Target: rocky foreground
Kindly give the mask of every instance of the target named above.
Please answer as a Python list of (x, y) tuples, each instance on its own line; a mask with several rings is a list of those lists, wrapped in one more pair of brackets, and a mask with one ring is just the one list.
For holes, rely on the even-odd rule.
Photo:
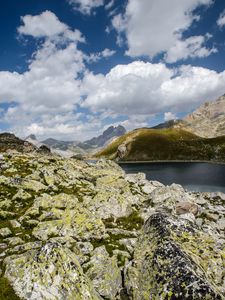
[(126, 175), (119, 166), (109, 161), (99, 161), (95, 165), (81, 161), (37, 154), (26, 154), (13, 153), (0, 156), (0, 299), (44, 299), (48, 300), (63, 299), (148, 299), (152, 300), (171, 299), (214, 299), (225, 299), (225, 195), (220, 193), (188, 193), (180, 185), (165, 186), (159, 182), (147, 181), (144, 174)]

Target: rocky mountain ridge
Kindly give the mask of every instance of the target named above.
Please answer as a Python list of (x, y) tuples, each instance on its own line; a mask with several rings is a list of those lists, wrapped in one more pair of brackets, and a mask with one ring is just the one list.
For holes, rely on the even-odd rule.
[(1, 133), (0, 136), (0, 151), (3, 152), (7, 151), (8, 149), (20, 151), (18, 152), (28, 152), (33, 151), (37, 148), (34, 145), (26, 141), (24, 141), (15, 136), (14, 134), (10, 133)]
[(207, 102), (201, 106), (196, 110), (183, 119), (184, 124), (182, 125), (185, 129), (190, 131), (202, 137), (212, 138), (214, 137), (221, 136), (225, 135), (225, 94), (215, 101)]
[(81, 161), (37, 154), (2, 153), (0, 164), (0, 299), (38, 299), (43, 300), (88, 299), (128, 299), (143, 300), (156, 299), (165, 300), (194, 299), (223, 300), (225, 293), (225, 241), (224, 237), (225, 223), (225, 195), (221, 193), (193, 193), (185, 191), (181, 186), (175, 184), (167, 186), (155, 181), (147, 181), (143, 173), (126, 175), (119, 166), (112, 162), (102, 160), (92, 164)]
[(188, 131), (201, 137), (208, 138), (212, 138), (220, 136), (225, 136), (225, 94), (216, 100), (210, 102), (206, 102), (194, 111), (181, 120), (181, 119), (167, 121), (167, 122), (156, 125), (151, 129), (162, 129), (169, 128), (182, 129)]

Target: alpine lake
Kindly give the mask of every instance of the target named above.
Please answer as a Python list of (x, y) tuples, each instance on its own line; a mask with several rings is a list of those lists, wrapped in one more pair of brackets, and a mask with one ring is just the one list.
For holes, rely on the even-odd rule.
[(124, 162), (120, 164), (121, 168), (127, 173), (136, 173), (141, 172), (146, 174), (146, 178), (151, 181), (155, 180), (160, 182), (166, 185), (170, 185), (173, 183), (179, 184), (189, 191), (202, 192), (221, 192), (225, 193), (225, 164), (221, 164), (201, 162)]

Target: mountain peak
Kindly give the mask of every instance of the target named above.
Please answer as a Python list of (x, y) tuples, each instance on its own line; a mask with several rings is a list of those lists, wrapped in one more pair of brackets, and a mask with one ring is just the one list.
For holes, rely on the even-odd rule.
[(103, 136), (107, 136), (112, 134), (115, 135), (122, 135), (126, 133), (126, 129), (121, 125), (117, 125), (119, 126), (111, 126), (106, 129), (103, 133)]
[(118, 137), (123, 135), (126, 133), (126, 129), (121, 125), (117, 125), (119, 126), (109, 126), (103, 133), (103, 134), (93, 138), (84, 142), (84, 144), (88, 145), (92, 147), (101, 147), (110, 142), (112, 138)]

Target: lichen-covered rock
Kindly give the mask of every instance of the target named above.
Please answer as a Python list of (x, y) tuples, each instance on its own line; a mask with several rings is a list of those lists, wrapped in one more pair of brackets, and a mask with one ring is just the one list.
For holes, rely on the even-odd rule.
[(17, 228), (21, 227), (21, 224), (16, 220), (10, 220), (9, 222), (13, 229), (14, 227), (14, 229)]
[(122, 144), (118, 147), (117, 152), (117, 156), (121, 159), (125, 156), (128, 150), (127, 149), (126, 144)]
[(104, 237), (105, 227), (101, 219), (97, 218), (94, 214), (84, 207), (78, 202), (76, 209), (70, 209), (68, 208), (63, 211), (62, 214), (58, 220), (54, 220), (41, 222), (35, 227), (33, 231), (33, 235), (37, 238), (44, 241), (53, 236), (71, 236), (75, 237), (79, 240), (97, 239), (101, 239), (102, 235)]
[(94, 249), (93, 244), (92, 246), (91, 242), (79, 242), (78, 241), (77, 246), (84, 255), (89, 255)]
[(218, 229), (223, 230), (225, 230), (225, 218), (222, 218), (217, 221), (217, 225)]
[(24, 243), (24, 241), (19, 237), (10, 237), (12, 238), (7, 238), (3, 240), (9, 244), (9, 246), (14, 246), (19, 245)]
[(135, 246), (137, 242), (137, 238), (129, 238), (127, 239), (122, 239), (119, 241), (120, 245), (124, 246), (127, 251), (131, 254), (133, 254)]
[(47, 188), (44, 184), (39, 181), (33, 180), (26, 180), (28, 181), (24, 181), (22, 186), (24, 186), (22, 187), (26, 190), (30, 190), (35, 192), (39, 192), (41, 190), (46, 190)]
[[(215, 248), (210, 250), (216, 242), (213, 238), (203, 234), (196, 229), (189, 221), (176, 219), (161, 213), (150, 216), (145, 224), (142, 236), (140, 238), (134, 252), (134, 261), (127, 267), (126, 274), (126, 286), (129, 294), (132, 299), (208, 299), (214, 300), (225, 299), (222, 297), (224, 290), (217, 287), (218, 282), (215, 280), (217, 272), (222, 268), (224, 262), (221, 258), (219, 250)], [(220, 284), (224, 280), (220, 277)]]
[(101, 296), (108, 299), (114, 299), (119, 292), (122, 287), (122, 281), (121, 274), (120, 270), (117, 265), (117, 260), (115, 256), (110, 257), (104, 246), (94, 249), (90, 262), (84, 267), (88, 268), (86, 273), (88, 277), (92, 280), (94, 286)]
[(0, 237), (7, 237), (11, 235), (12, 233), (10, 229), (6, 227), (7, 228), (1, 228), (0, 231)]
[(78, 198), (74, 195), (69, 195), (64, 193), (60, 193), (56, 195), (52, 196), (49, 195), (45, 193), (39, 198), (35, 200), (34, 206), (37, 207), (42, 208), (40, 209), (45, 210), (55, 208), (62, 209), (71, 208), (69, 209), (75, 208), (78, 203)]
[(22, 189), (19, 189), (17, 193), (13, 196), (13, 200), (17, 200), (21, 199), (22, 200), (26, 200), (32, 197), (31, 196), (28, 192), (27, 192)]
[(91, 282), (84, 273), (77, 259), (75, 254), (68, 249), (56, 243), (48, 243), (38, 250), (31, 250), (23, 254), (12, 256), (6, 259), (5, 262), (6, 271), (4, 276), (9, 280), (18, 296), (24, 299), (30, 299), (34, 300), (38, 299), (49, 300), (80, 299), (87, 300), (91, 299), (96, 300), (101, 298), (94, 289)]

